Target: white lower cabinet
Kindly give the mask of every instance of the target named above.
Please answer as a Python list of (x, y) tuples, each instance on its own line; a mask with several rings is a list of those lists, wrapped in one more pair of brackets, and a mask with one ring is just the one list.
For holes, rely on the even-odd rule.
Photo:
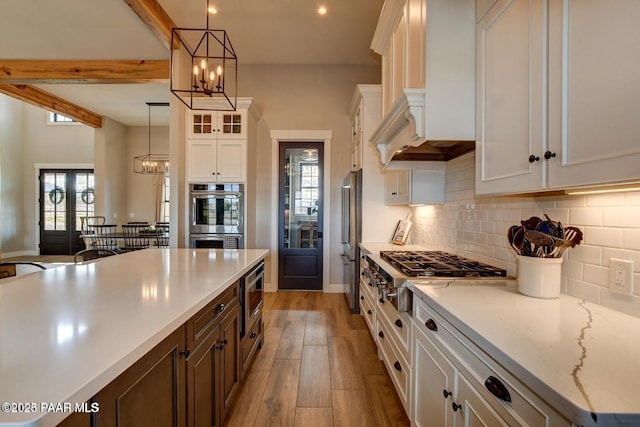
[(413, 320), (413, 352), (411, 407), (410, 417), (412, 425), (425, 427), (500, 426), (531, 426), (540, 427), (571, 426), (570, 422), (538, 396), (529, 391), (526, 386), (508, 372), (473, 342), (464, 336), (434, 310), (414, 295)]

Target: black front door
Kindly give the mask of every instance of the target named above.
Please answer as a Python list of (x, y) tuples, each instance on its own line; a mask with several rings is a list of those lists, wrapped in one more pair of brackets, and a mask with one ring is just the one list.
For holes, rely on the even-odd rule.
[(94, 175), (92, 170), (42, 169), (39, 175), (40, 190), (39, 194), (40, 216), (39, 224), (40, 232), (40, 255), (71, 255), (85, 248), (84, 241), (80, 238), (81, 222), (81, 217), (95, 215), (94, 206)]
[(278, 289), (323, 290), (323, 243), (322, 235), (323, 225), (322, 221), (323, 203), (323, 143), (281, 142), (279, 149), (279, 228)]

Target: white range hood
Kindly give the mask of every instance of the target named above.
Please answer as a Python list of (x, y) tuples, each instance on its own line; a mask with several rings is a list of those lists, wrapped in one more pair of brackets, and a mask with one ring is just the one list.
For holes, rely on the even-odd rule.
[[(382, 165), (386, 167), (394, 160), (432, 160), (445, 161), (475, 149), (475, 105), (476, 101), (475, 84), (475, 37), (476, 17), (474, 0), (418, 0), (408, 1), (386, 0), (371, 47), (375, 51), (383, 56), (383, 118), (369, 140), (380, 153)], [(385, 96), (394, 102), (385, 108)]]

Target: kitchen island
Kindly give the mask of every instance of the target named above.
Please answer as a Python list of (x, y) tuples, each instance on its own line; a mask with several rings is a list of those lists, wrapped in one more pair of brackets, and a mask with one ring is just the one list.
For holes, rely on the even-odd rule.
[[(544, 416), (544, 407), (550, 407), (576, 426), (623, 426), (640, 425), (640, 319), (566, 295), (550, 300), (532, 298), (518, 293), (515, 286), (438, 284), (419, 279), (409, 281), (408, 286), (419, 300), (413, 313), (417, 328), (427, 323), (425, 332), (429, 342), (444, 342), (446, 347), (436, 345), (443, 354), (457, 354), (465, 360), (457, 366), (471, 382), (479, 381), (476, 387), (497, 412), (503, 411), (505, 417), (515, 413), (516, 420), (526, 412), (539, 418)], [(512, 401), (507, 403), (488, 394), (482, 383), (490, 371), (497, 372), (497, 376), (512, 390)], [(553, 425), (565, 425), (561, 420)], [(445, 339), (446, 334), (456, 339)], [(528, 410), (517, 409), (517, 405)]]
[[(0, 285), (0, 405), (0, 426), (51, 426), (61, 421), (90, 399), (219, 296), (268, 254), (267, 250), (148, 249), (102, 259), (97, 262), (84, 265), (71, 265), (4, 280)], [(90, 405), (84, 408), (88, 413), (93, 409)]]

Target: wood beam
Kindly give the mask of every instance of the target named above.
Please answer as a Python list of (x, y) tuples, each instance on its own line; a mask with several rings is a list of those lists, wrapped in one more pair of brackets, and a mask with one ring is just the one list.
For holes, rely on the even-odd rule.
[(4, 94), (44, 109), (58, 113), (91, 127), (98, 128), (102, 128), (102, 117), (94, 112), (85, 109), (58, 97), (50, 93), (29, 85), (22, 85), (0, 84), (0, 93)]
[[(163, 8), (159, 4), (156, 0), (124, 0), (156, 36), (157, 36), (167, 49), (171, 49), (172, 28), (176, 26), (172, 20)], [(179, 49), (179, 41), (174, 39), (173, 49)]]
[(8, 60), (0, 59), (0, 83), (15, 84), (60, 83), (164, 83), (169, 81), (170, 67), (168, 60), (93, 60), (89, 61), (83, 60), (79, 61), (71, 60)]

